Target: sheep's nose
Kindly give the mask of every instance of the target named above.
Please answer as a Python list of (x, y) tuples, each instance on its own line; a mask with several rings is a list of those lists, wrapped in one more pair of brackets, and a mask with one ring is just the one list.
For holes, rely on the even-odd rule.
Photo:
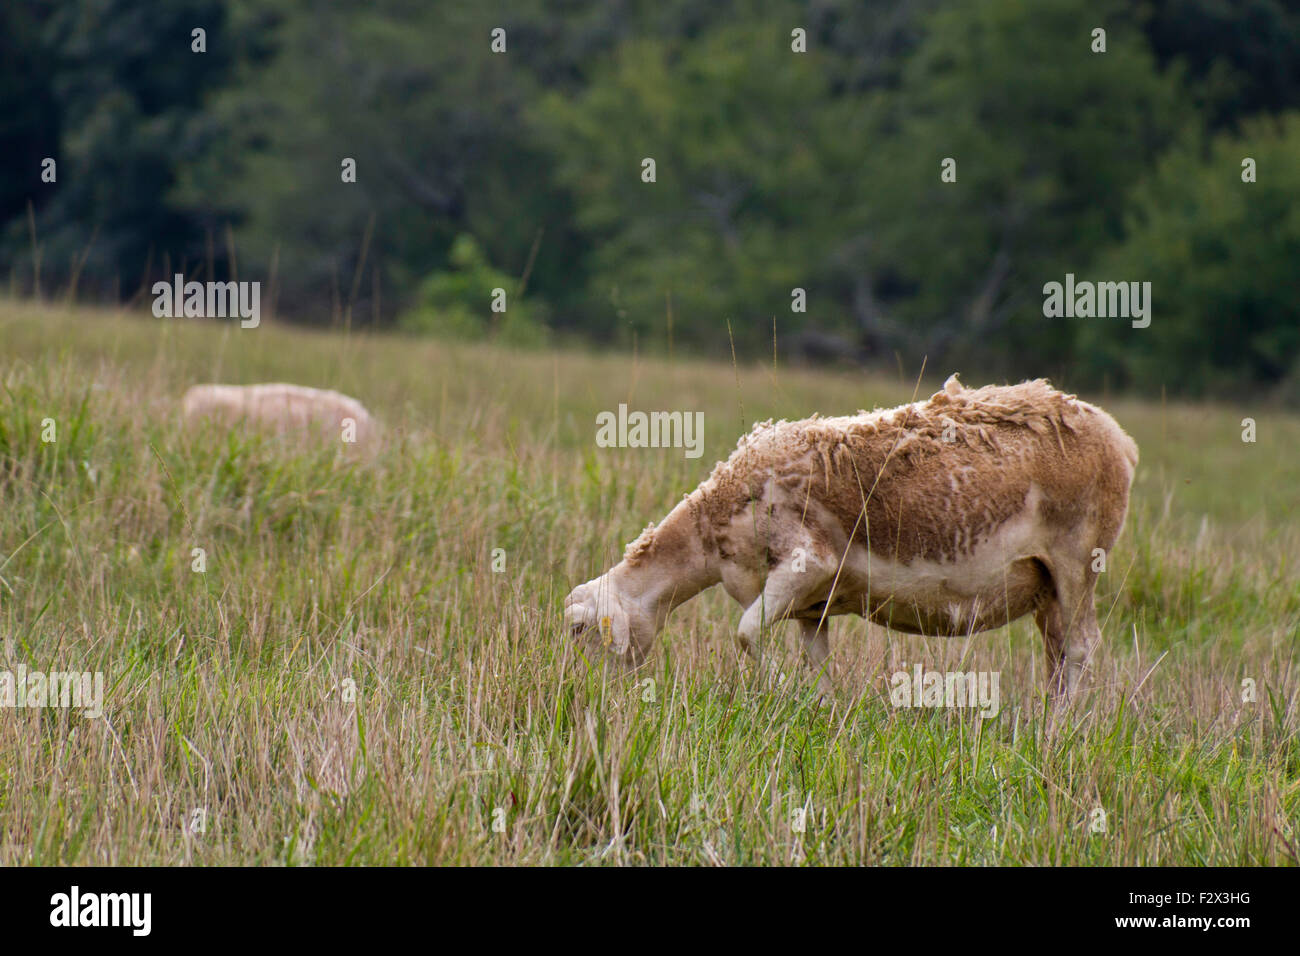
[(588, 629), (590, 625), (585, 609), (579, 602), (566, 607), (564, 621), (572, 636), (576, 637)]

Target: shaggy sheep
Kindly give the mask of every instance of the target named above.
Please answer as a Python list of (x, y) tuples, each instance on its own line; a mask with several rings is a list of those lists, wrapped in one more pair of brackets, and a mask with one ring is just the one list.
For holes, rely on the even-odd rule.
[(360, 402), (339, 392), (289, 384), (278, 383), (242, 386), (207, 384), (194, 386), (187, 390), (182, 403), (183, 417), (191, 422), (209, 417), (226, 425), (249, 423), (279, 433), (299, 433), (315, 431), (326, 437), (361, 446), (373, 441), (377, 430), (376, 422)]
[(745, 608), (739, 627), (739, 643), (756, 659), (763, 627), (789, 618), (800, 621), (806, 656), (826, 691), (827, 617), (852, 612), (895, 630), (938, 636), (961, 636), (999, 627), (1032, 612), (1044, 638), (1053, 697), (1072, 694), (1100, 636), (1093, 600), (1099, 556), (1108, 553), (1122, 529), (1138, 453), (1136, 444), (1105, 411), (1053, 389), (1045, 380), (968, 390), (953, 376), (929, 400), (853, 416), (760, 423), (693, 493), (628, 546), (623, 560), (606, 573), (572, 590), (565, 603), (565, 622), (575, 635), (594, 629), (625, 659), (641, 661), (671, 610), (717, 582)]

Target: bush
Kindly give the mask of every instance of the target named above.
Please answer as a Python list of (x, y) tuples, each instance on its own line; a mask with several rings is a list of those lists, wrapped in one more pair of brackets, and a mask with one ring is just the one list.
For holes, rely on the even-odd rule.
[[(501, 344), (523, 347), (539, 347), (549, 342), (549, 331), (544, 321), (544, 307), (539, 303), (526, 303), (510, 296), (517, 283), (507, 275), (493, 268), (472, 235), (462, 234), (453, 241), (449, 256), (451, 270), (438, 272), (426, 278), (419, 288), (416, 306), (402, 318), (400, 325), (409, 331), (451, 339), (470, 341), (494, 340)], [(506, 311), (499, 313), (491, 311), (496, 289), (506, 292)]]

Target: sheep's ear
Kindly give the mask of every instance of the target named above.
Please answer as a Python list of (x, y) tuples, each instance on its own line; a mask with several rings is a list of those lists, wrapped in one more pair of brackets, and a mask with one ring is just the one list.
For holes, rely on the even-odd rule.
[(944, 391), (951, 396), (957, 396), (964, 388), (958, 380), (958, 373), (952, 373), (944, 384)]

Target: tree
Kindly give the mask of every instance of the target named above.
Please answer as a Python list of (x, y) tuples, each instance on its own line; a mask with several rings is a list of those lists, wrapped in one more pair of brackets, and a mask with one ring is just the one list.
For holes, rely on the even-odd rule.
[[(578, 221), (592, 250), (588, 297), (605, 337), (665, 338), (668, 308), (678, 317), (677, 338), (718, 351), (728, 348), (728, 328), (743, 346), (770, 342), (774, 315), (784, 329), (801, 323), (804, 315), (790, 312), (792, 288), (813, 286), (823, 273), (841, 204), (854, 202), (850, 185), (863, 123), (853, 102), (831, 97), (824, 55), (793, 53), (788, 21), (723, 26), (689, 41), (648, 37), (622, 44), (580, 97), (547, 96), (533, 115), (535, 125), (558, 158), (558, 179), (576, 196)], [(828, 303), (813, 296), (809, 314), (828, 315)]]
[(1235, 129), (1242, 120), (1262, 112), (1275, 114), (1300, 108), (1300, 7), (1277, 0), (1148, 0), (1149, 14), (1142, 25), (1159, 65), (1181, 64), (1187, 71), (1187, 89), (1212, 130)]
[(40, 188), (41, 163), (44, 158), (57, 156), (60, 121), (54, 90), (55, 60), (45, 48), (38, 11), (28, 4), (6, 3), (0, 9), (0, 223), (26, 215), (29, 200), (39, 209), (52, 194), (52, 190)]
[[(1118, 237), (1129, 191), (1165, 148), (1187, 127), (1195, 128), (1195, 117), (1180, 105), (1177, 77), (1159, 74), (1141, 35), (1116, 4), (1077, 0), (960, 0), (932, 17), (926, 37), (908, 67), (881, 131), (880, 165), (872, 181), (877, 229), (870, 269), (879, 288), (880, 310), (893, 317), (897, 344), (909, 356), (952, 364), (970, 360), (1007, 374), (1058, 372), (1069, 365), (1074, 328), (1043, 319), (1042, 284), (1085, 268), (1095, 250)], [(1106, 53), (1093, 53), (1091, 30), (1102, 23), (1107, 29)], [(956, 182), (941, 181), (941, 160), (955, 159)]]
[[(1189, 394), (1223, 394), (1245, 388), (1254, 391), (1287, 385), (1292, 400), (1300, 397), (1300, 302), (1294, 294), (1295, 263), (1300, 260), (1300, 116), (1292, 113), (1279, 120), (1264, 117), (1244, 125), (1241, 136), (1219, 135), (1207, 152), (1195, 141), (1166, 155), (1152, 177), (1135, 192), (1125, 237), (1100, 256), (1099, 268), (1152, 282), (1154, 308), (1148, 329), (1092, 324), (1086, 327), (1082, 341), (1083, 369), (1094, 382), (1107, 373), (1114, 384), (1153, 392), (1161, 385)], [(1256, 182), (1242, 182), (1243, 160), (1254, 159)]]
[[(56, 126), (57, 143), (51, 142), (50, 127), (27, 126), (57, 163), (57, 183), (42, 184), (34, 167), (24, 170), (16, 180), (41, 211), (36, 223), (45, 272), (52, 282), (79, 272), (82, 285), (105, 291), (118, 285), (132, 291), (142, 279), (141, 271), (151, 259), (160, 270), (165, 253), (177, 264), (186, 256), (201, 259), (205, 233), (199, 218), (173, 206), (168, 193), (183, 167), (223, 134), (203, 111), (205, 95), (229, 79), (235, 59), (235, 37), (230, 33), (223, 5), (215, 0), (181, 0), (161, 6), (142, 0), (93, 0), (25, 16), (20, 10), (5, 15), (17, 26), (17, 40), (34, 39), (36, 69), (30, 76), (31, 107), (49, 106), (48, 121)], [(10, 220), (0, 243), (0, 257), (14, 267), (28, 268), (31, 252), (26, 220)], [(193, 52), (191, 30), (205, 29), (207, 53)], [(11, 196), (6, 203), (9, 213), (23, 199)]]
[[(236, 233), (241, 253), (264, 267), (276, 260), (281, 308), (302, 321), (313, 321), (357, 297), (357, 313), (381, 321), (374, 307), (378, 298), (399, 312), (431, 269), (446, 261), (455, 236), (472, 233), (489, 260), (516, 276), (521, 275), (541, 234), (529, 288), (561, 300), (584, 259), (573, 241), (565, 195), (552, 187), (548, 157), (530, 141), (520, 116), (537, 89), (534, 71), (562, 77), (564, 53), (548, 60), (545, 29), (551, 22), (539, 1), (517, 5), (507, 13), (475, 5), (415, 5), (397, 0), (318, 4), (302, 0), (279, 0), (279, 25), (274, 32), (275, 58), (213, 104), (227, 125), (239, 132), (191, 173), (185, 189), (186, 200), (198, 204), (214, 193), (228, 197), (242, 224)], [(491, 30), (506, 30), (506, 53), (491, 51)], [(355, 182), (344, 182), (341, 165), (346, 158), (355, 162)]]

